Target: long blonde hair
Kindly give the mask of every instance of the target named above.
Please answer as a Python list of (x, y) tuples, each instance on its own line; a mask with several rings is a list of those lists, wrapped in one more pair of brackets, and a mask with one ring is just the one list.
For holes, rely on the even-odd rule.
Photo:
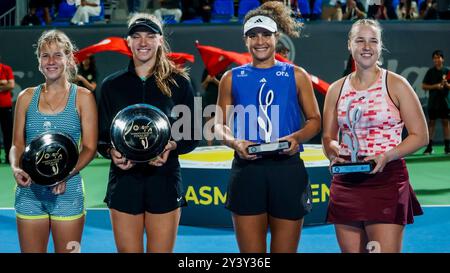
[(174, 62), (167, 57), (167, 54), (170, 53), (170, 48), (164, 36), (163, 25), (159, 19), (153, 15), (145, 13), (137, 13), (129, 19), (128, 24), (129, 28), (133, 23), (139, 19), (146, 19), (150, 20), (158, 25), (162, 31), (163, 41), (162, 45), (158, 49), (156, 53), (156, 60), (155, 65), (153, 69), (153, 73), (155, 77), (157, 86), (161, 90), (163, 94), (170, 97), (172, 96), (172, 92), (170, 88), (170, 84), (179, 87), (174, 78), (174, 74), (178, 74), (185, 78), (185, 79), (189, 80), (187, 69), (176, 66)]
[(49, 31), (44, 31), (38, 40), (35, 53), (39, 62), (41, 50), (44, 46), (48, 46), (51, 44), (56, 44), (61, 47), (68, 60), (65, 72), (68, 81), (72, 81), (78, 73), (78, 68), (76, 64), (74, 56), (74, 52), (77, 50), (75, 45), (71, 41), (65, 33), (59, 30), (47, 30)]

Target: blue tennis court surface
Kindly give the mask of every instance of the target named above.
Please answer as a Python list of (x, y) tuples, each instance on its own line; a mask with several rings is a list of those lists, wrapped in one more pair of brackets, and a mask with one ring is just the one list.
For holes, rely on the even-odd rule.
[[(450, 253), (450, 206), (436, 206), (434, 207), (424, 207), (425, 214), (415, 218), (415, 223), (406, 227), (403, 246), (403, 252), (410, 253)], [(238, 249), (232, 228), (211, 228), (184, 226), (180, 225), (175, 249), (176, 253), (237, 253)], [(116, 252), (108, 211), (104, 209), (94, 210), (90, 209), (88, 213), (83, 236), (81, 251), (85, 253), (107, 253)], [(304, 253), (335, 253), (340, 251), (335, 237), (334, 228), (331, 224), (321, 226), (305, 227), (303, 231), (300, 246), (298, 251)], [(15, 212), (11, 209), (1, 209), (0, 214), (0, 253), (20, 252), (16, 229)], [(48, 249), (53, 250), (52, 242)]]

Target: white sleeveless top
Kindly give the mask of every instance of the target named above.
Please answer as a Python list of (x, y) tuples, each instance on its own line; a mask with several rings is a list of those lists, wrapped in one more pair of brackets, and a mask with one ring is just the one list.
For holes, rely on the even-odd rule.
[(381, 154), (397, 146), (401, 142), (404, 123), (400, 116), (399, 110), (395, 105), (389, 95), (386, 81), (388, 72), (384, 69), (382, 69), (377, 81), (365, 90), (357, 90), (350, 84), (351, 74), (345, 79), (337, 105), (338, 121), (341, 134), (340, 147), (339, 151), (340, 155), (349, 156), (350, 152), (348, 145), (342, 141), (345, 134), (351, 136), (352, 133), (356, 135), (359, 148), (358, 156), (368, 156)]

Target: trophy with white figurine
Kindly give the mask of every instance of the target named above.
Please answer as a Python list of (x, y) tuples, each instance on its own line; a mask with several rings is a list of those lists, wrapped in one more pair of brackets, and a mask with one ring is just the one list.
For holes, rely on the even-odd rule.
[(264, 137), (265, 143), (254, 144), (247, 147), (248, 154), (253, 155), (265, 155), (276, 154), (290, 147), (290, 143), (288, 141), (284, 140), (276, 142), (270, 142), (271, 136), (272, 136), (273, 126), (268, 113), (269, 106), (271, 106), (273, 102), (274, 98), (274, 94), (273, 90), (269, 90), (266, 95), (265, 100), (263, 105), (262, 95), (264, 87), (266, 83), (263, 78), (263, 83), (259, 91), (259, 107), (262, 114), (265, 118), (258, 116), (257, 121), (258, 126), (264, 133)]
[(331, 170), (332, 174), (362, 173), (367, 173), (371, 172), (374, 168), (376, 164), (374, 160), (366, 161), (358, 161), (359, 143), (358, 138), (356, 132), (356, 124), (360, 121), (362, 114), (362, 109), (358, 106), (352, 109), (351, 108), (352, 100), (348, 105), (346, 113), (346, 123), (348, 127), (350, 132), (343, 134), (342, 139), (343, 143), (347, 146), (350, 153), (351, 158), (351, 162), (341, 163), (335, 163), (331, 166)]

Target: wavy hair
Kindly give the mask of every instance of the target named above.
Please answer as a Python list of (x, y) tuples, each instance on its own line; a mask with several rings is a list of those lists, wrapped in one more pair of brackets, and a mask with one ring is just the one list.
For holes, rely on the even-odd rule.
[(299, 37), (303, 24), (299, 22), (292, 17), (292, 11), (286, 6), (282, 2), (274, 1), (268, 1), (263, 4), (257, 8), (248, 12), (244, 19), (244, 24), (252, 17), (259, 15), (267, 16), (272, 19), (276, 22), (279, 29), (285, 34), (291, 37)]
[(78, 68), (75, 60), (74, 53), (77, 49), (75, 45), (71, 41), (65, 33), (59, 30), (47, 30), (49, 31), (44, 31), (38, 40), (37, 44), (35, 45), (36, 49), (35, 53), (39, 62), (41, 51), (43, 47), (48, 46), (52, 44), (56, 44), (62, 48), (64, 53), (66, 56), (68, 61), (65, 72), (68, 80), (71, 81), (74, 79), (78, 72)]

